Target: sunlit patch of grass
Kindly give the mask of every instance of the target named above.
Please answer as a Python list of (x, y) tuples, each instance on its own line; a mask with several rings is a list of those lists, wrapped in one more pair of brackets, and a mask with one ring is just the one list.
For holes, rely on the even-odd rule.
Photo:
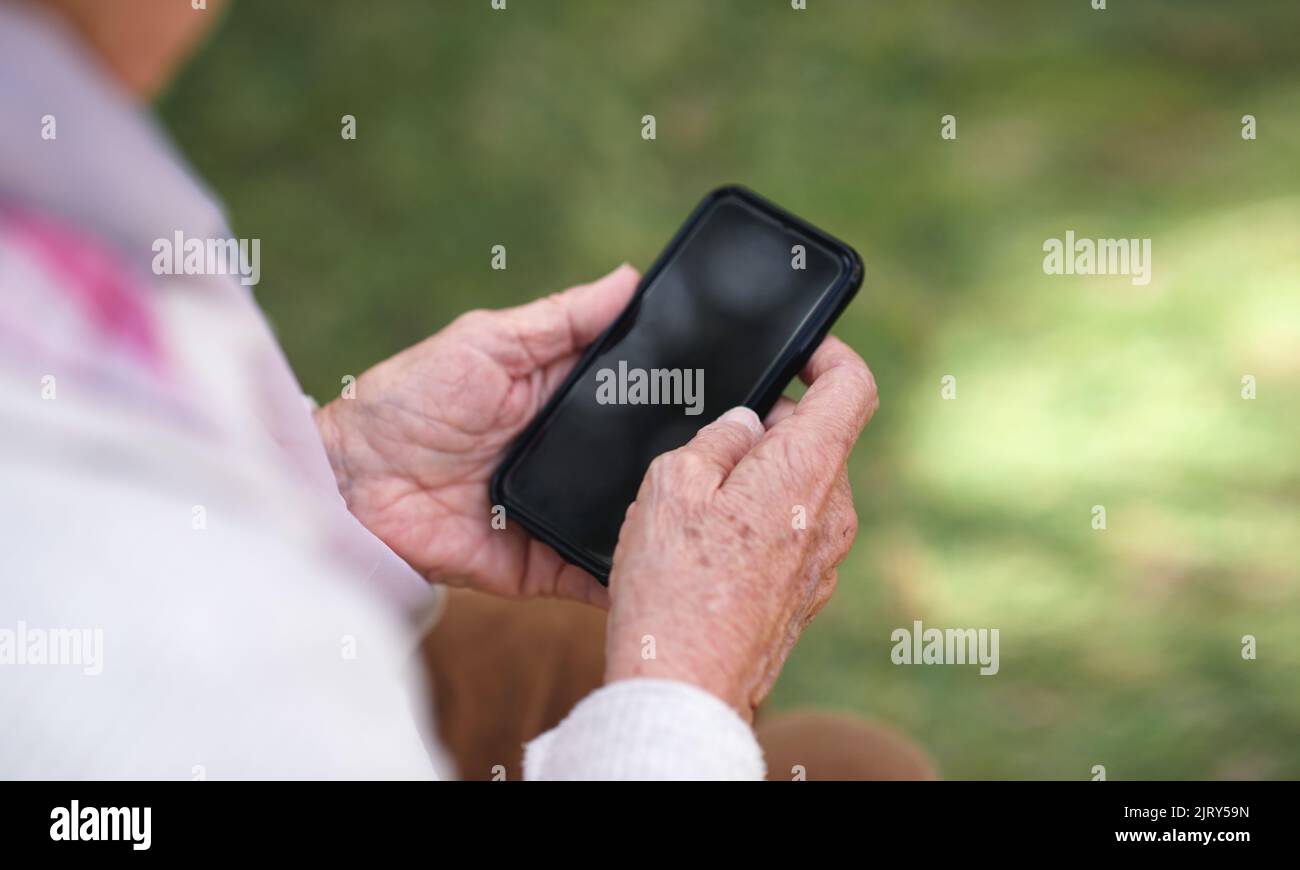
[[(1300, 254), (1282, 242), (1300, 237), (1295, 203), (1273, 203), (1174, 226), (1155, 237), (1156, 267), (1175, 272), (1158, 293), (1114, 279), (1056, 278), (1008, 269), (997, 302), (1017, 307), (1018, 315), (1003, 322), (1000, 307), (960, 305), (929, 350), (957, 380), (957, 400), (941, 400), (938, 380), (907, 395), (899, 486), (920, 536), (871, 535), (869, 548), (893, 597), (896, 622), (1001, 627), (1004, 680), (1013, 694), (1042, 692), (1061, 681), (1103, 687), (1103, 693), (1140, 692), (1163, 705), (1166, 726), (1209, 745), (1214, 735), (1245, 727), (1280, 738), (1297, 730), (1295, 715), (1271, 705), (1267, 693), (1294, 693), (1296, 657), (1281, 639), (1300, 636), (1300, 589), (1296, 558), (1298, 502), (1295, 413), (1300, 387), (1291, 363), (1298, 320), (1296, 286), (1278, 274), (1300, 274)], [(1257, 662), (1242, 662), (1240, 638), (1250, 632), (1269, 639), (1272, 650)], [(1240, 377), (1253, 370), (1271, 390), (1268, 399), (1242, 399)], [(1267, 755), (1271, 771), (1295, 771), (1296, 759), (1280, 742)], [(1283, 341), (1261, 352), (1240, 337), (1252, 333)], [(1078, 717), (1110, 715), (1105, 706), (1080, 705)], [(1157, 768), (1149, 758), (1141, 770), (1171, 776), (1194, 771)], [(1206, 757), (1194, 773), (1209, 776), (1222, 772)], [(1106, 529), (1092, 527), (1095, 505), (1106, 509)], [(1245, 668), (1255, 668), (1252, 691), (1239, 684)], [(1221, 678), (1206, 680), (1212, 662)]]

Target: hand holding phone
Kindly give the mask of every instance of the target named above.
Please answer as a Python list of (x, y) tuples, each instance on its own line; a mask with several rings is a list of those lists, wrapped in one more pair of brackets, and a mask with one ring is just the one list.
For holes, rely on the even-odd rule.
[[(538, 423), (538, 409), (556, 401), (603, 340), (613, 335), (639, 293), (645, 295), (654, 269), (643, 278), (625, 266), (598, 280), (511, 309), (468, 312), (437, 333), (361, 374), (352, 393), (318, 410), (315, 417), (340, 490), (356, 518), (430, 581), (468, 586), (505, 596), (559, 595), (609, 607), (609, 593), (585, 568), (567, 563), (547, 541), (532, 535), (498, 497), (489, 498), (488, 480), (504, 456), (530, 439), (519, 435)], [(627, 413), (669, 411), (672, 421), (686, 421), (682, 443), (737, 400), (717, 394), (728, 373), (711, 362), (683, 362), (704, 371), (703, 382), (668, 384), (668, 394), (678, 388), (681, 405), (617, 404), (620, 389), (624, 399), (643, 397), (629, 367), (621, 373), (616, 360), (605, 375), (607, 405), (595, 400), (599, 369), (591, 370), (591, 405), (599, 410)], [(645, 473), (627, 463), (636, 439), (607, 439), (587, 459), (591, 475), (605, 475), (614, 467), (631, 482), (626, 502), (615, 507), (614, 537)], [(849, 294), (835, 286), (810, 290), (813, 311), (794, 332), (811, 338), (780, 342), (793, 350), (815, 342)], [(791, 268), (790, 250), (803, 236), (784, 236), (777, 218), (763, 257), (748, 256), (751, 276), (777, 275)], [(709, 327), (724, 360), (743, 357), (726, 348), (729, 340), (765, 335), (780, 340), (783, 328), (769, 329), (742, 316), (721, 319), (721, 328)], [(730, 246), (755, 247), (747, 232), (730, 232)], [(758, 354), (760, 364), (734, 367), (736, 372), (753, 374), (773, 360)], [(772, 416), (788, 412), (790, 401), (782, 399)], [(688, 225), (698, 225), (708, 209), (702, 206)], [(778, 394), (784, 366), (770, 379)], [(695, 309), (689, 306), (668, 306), (680, 316)], [(706, 204), (731, 199), (720, 190)], [(649, 358), (635, 367), (664, 368)], [(581, 480), (573, 478), (571, 490), (582, 496)], [(697, 318), (698, 328), (718, 319)], [(750, 407), (766, 408), (765, 396)], [(751, 385), (732, 393), (753, 393)]]
[(862, 262), (851, 248), (746, 189), (732, 186), (714, 191), (700, 204), (638, 286), (637, 292), (619, 317), (589, 349), (507, 456), (492, 479), (492, 500), (539, 539), (604, 582), (608, 577), (622, 522), (653, 459), (688, 442), (703, 423), (736, 406), (748, 406), (761, 416), (770, 410), (788, 382), (802, 368), (861, 284)]
[[(801, 375), (810, 387), (797, 406), (787, 403), (769, 415), (767, 432), (748, 409), (729, 412), (680, 448), (654, 459), (622, 527), (610, 582), (613, 592), (606, 647), (606, 683), (634, 677), (670, 679), (695, 684), (725, 701), (746, 719), (770, 690), (798, 636), (835, 591), (837, 568), (853, 544), (858, 525), (847, 473), (848, 454), (877, 406), (876, 385), (864, 362), (845, 344), (830, 336), (824, 340)], [(654, 656), (645, 655), (647, 643), (653, 643)]]

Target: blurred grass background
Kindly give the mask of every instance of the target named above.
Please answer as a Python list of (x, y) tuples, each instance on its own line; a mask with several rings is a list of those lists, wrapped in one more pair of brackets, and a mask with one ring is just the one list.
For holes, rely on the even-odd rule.
[[(263, 239), (260, 296), (306, 388), (322, 400), (337, 394), (341, 379), (438, 329), (468, 307), (511, 305), (601, 274), (625, 259), (644, 269), (701, 195), (721, 182), (743, 182), (852, 243), (868, 261), (865, 289), (836, 330), (873, 364), (883, 403), (851, 466), (863, 530), (830, 604), (790, 659), (772, 704), (834, 706), (878, 716), (921, 739), (950, 777), (1086, 779), (1102, 763), (1109, 778), (1300, 777), (1300, 58), (1300, 9), (1293, 0), (1120, 2), (1099, 13), (1086, 0), (880, 3), (813, 0), (799, 13), (785, 0), (659, 0), (653, 3), (510, 0), (504, 13), (487, 2), (241, 2), (161, 104), (166, 124), (229, 207), (237, 235)], [(974, 667), (893, 666), (889, 632), (916, 619), (929, 626), (999, 628), (1002, 672), (982, 678)], [(1153, 238), (1153, 281), (1043, 275), (1041, 244), (1071, 228), (1081, 237)], [(507, 245), (509, 270), (489, 269), (490, 247)], [(957, 116), (957, 141), (940, 139), (940, 116)], [(1244, 113), (1258, 117), (1258, 141), (1240, 138)], [(1258, 637), (1258, 660), (1241, 659), (1242, 635)], [(656, 115), (658, 140), (641, 140), (642, 115)], [(357, 140), (340, 139), (342, 115), (357, 116)], [(957, 378), (957, 400), (941, 400), (942, 376)], [(1258, 399), (1240, 397), (1244, 374), (1257, 377)], [(1108, 529), (1092, 529), (1092, 506), (1106, 506)]]

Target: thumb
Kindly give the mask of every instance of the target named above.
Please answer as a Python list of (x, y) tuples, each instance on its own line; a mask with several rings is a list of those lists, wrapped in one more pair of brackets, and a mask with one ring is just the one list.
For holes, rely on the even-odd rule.
[(753, 447), (764, 433), (763, 425), (754, 411), (746, 407), (735, 407), (720, 416), (717, 420), (701, 429), (693, 439), (679, 450), (683, 457), (691, 457), (700, 463), (701, 471), (711, 478), (709, 482), (716, 490), (739, 462)]
[(581, 351), (594, 341), (614, 320), (631, 299), (639, 281), (639, 274), (632, 266), (625, 264), (589, 284), (580, 285), (501, 312), (510, 327), (510, 335), (526, 347), (533, 367), (544, 366)]

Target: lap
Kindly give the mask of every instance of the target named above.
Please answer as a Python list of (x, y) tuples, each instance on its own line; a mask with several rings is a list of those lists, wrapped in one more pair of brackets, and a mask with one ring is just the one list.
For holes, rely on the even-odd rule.
[[(555, 600), (512, 601), (460, 589), (451, 590), (443, 617), (423, 641), (422, 652), (432, 682), (436, 719), (442, 744), (456, 761), (462, 779), (522, 779), (523, 744), (559, 723), (580, 700), (603, 683), (605, 613), (587, 605)], [(809, 779), (930, 779), (936, 776), (934, 764), (911, 739), (881, 724), (852, 714), (803, 710), (768, 714), (761, 709), (754, 729), (767, 759), (770, 780)]]

